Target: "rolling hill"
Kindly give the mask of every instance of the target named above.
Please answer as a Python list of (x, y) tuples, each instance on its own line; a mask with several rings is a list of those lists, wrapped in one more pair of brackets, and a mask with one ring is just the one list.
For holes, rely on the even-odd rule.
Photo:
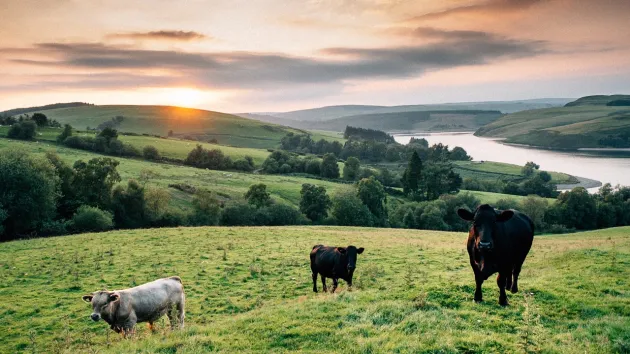
[[(312, 226), (308, 227), (212, 227), (124, 230), (0, 243), (0, 336), (0, 352), (79, 353), (196, 353), (213, 352), (230, 353), (293, 352), (326, 353), (626, 353), (630, 348), (630, 284), (626, 273), (630, 258), (630, 227), (555, 236), (537, 236), (522, 269), (518, 294), (508, 294), (509, 307), (499, 307), (496, 283), (492, 278), (484, 283), (484, 303), (472, 302), (475, 286), (464, 244), (467, 234), (435, 231)], [(105, 323), (90, 320), (91, 307), (80, 299), (84, 294), (103, 289), (122, 289), (174, 274), (182, 277), (186, 296), (186, 328), (171, 332), (165, 319), (157, 321), (155, 334), (140, 323), (133, 338), (125, 339), (111, 331)], [(350, 244), (366, 248), (358, 260), (352, 290), (342, 280), (336, 293), (313, 293), (308, 254), (314, 244), (345, 246)]]
[(615, 95), (617, 96), (593, 96), (582, 98), (570, 103), (563, 107), (525, 111), (506, 115), (479, 129), (475, 134), (479, 136), (501, 138), (506, 138), (505, 142), (552, 148), (562, 148), (567, 149), (613, 147), (622, 148), (630, 147), (630, 106), (607, 106), (609, 102), (616, 101), (628, 96)]
[(50, 119), (55, 119), (64, 124), (69, 124), (78, 129), (95, 128), (101, 124), (110, 121), (117, 116), (123, 116), (122, 121), (115, 126), (119, 131), (126, 132), (154, 134), (164, 136), (172, 129), (175, 136), (188, 136), (201, 140), (215, 139), (221, 143), (227, 145), (258, 148), (267, 148), (276, 147), (279, 143), (280, 139), (290, 131), (296, 131), (295, 129), (245, 118), (229, 114), (204, 110), (165, 106), (115, 105), (95, 106), (84, 106), (48, 109), (36, 111), (46, 114)]
[(564, 98), (544, 98), (538, 99), (510, 101), (469, 102), (457, 103), (414, 105), (386, 106), (362, 105), (346, 105), (330, 106), (308, 109), (287, 112), (257, 113), (244, 113), (239, 115), (270, 122), (279, 123), (286, 125), (300, 127), (308, 127), (313, 125), (301, 125), (295, 122), (320, 122), (344, 117), (368, 114), (398, 113), (403, 112), (434, 111), (442, 111), (449, 110), (464, 111), (468, 110), (479, 111), (499, 111), (503, 113), (511, 113), (519, 111), (543, 108), (548, 108), (561, 106), (573, 100)]

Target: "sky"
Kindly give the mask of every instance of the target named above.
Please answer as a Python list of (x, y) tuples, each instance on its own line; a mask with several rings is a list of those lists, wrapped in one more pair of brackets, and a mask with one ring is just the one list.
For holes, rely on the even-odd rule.
[(342, 104), (388, 105), (509, 100), (549, 97), (571, 98), (594, 94), (630, 93), (630, 0), (235, 0), (0, 0), (0, 110), (62, 102), (82, 101), (97, 104), (148, 104), (177, 105), (227, 112), (272, 112)]

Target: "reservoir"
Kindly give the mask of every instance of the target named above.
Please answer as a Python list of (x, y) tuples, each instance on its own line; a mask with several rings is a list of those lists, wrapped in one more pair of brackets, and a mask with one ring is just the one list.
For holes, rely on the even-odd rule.
[[(465, 149), (474, 161), (492, 161), (522, 165), (529, 161), (539, 164), (541, 170), (561, 172), (576, 176), (597, 180), (603, 183), (610, 183), (614, 186), (618, 184), (630, 187), (630, 151), (624, 150), (588, 151), (562, 151), (541, 149), (521, 146), (501, 144), (499, 140), (477, 137), (470, 133), (418, 133), (414, 134), (402, 134), (394, 135), (395, 140), (402, 144), (407, 144), (412, 137), (427, 139), (429, 146), (439, 143), (449, 146), (449, 149), (459, 146)], [(599, 188), (589, 188), (593, 192)]]

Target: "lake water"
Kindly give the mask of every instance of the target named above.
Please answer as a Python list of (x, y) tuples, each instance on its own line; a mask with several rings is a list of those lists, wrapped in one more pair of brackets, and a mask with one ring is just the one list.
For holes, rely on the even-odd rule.
[[(430, 145), (441, 143), (452, 148), (458, 146), (464, 148), (475, 161), (494, 161), (522, 165), (529, 161), (533, 161), (538, 164), (542, 170), (555, 171), (596, 180), (606, 183), (610, 183), (614, 186), (618, 184), (630, 186), (630, 151), (586, 151), (572, 152), (556, 151), (501, 144), (497, 140), (477, 137), (470, 133), (430, 133), (432, 134), (394, 135), (395, 140), (402, 144), (407, 144), (412, 137), (427, 139)], [(590, 191), (596, 191), (598, 188), (591, 188)]]

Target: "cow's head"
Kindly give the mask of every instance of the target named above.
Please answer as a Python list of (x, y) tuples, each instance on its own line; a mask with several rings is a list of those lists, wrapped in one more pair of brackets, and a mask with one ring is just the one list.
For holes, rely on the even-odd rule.
[(93, 308), (93, 312), (91, 315), (91, 319), (95, 321), (99, 321), (103, 317), (111, 318), (112, 307), (111, 305), (120, 299), (120, 295), (115, 292), (105, 291), (99, 291), (89, 295), (85, 295), (81, 298), (85, 301), (91, 303)]
[(346, 267), (351, 280), (354, 271), (356, 267), (357, 258), (358, 254), (362, 254), (365, 248), (358, 248), (351, 245), (345, 248), (341, 247), (337, 247), (337, 251), (344, 255), (347, 261)]
[(473, 222), (471, 229), (471, 233), (475, 239), (475, 246), (483, 253), (487, 253), (493, 251), (494, 248), (496, 227), (497, 223), (504, 222), (510, 219), (515, 213), (511, 210), (506, 210), (498, 213), (494, 208), (489, 205), (485, 204), (477, 208), (474, 214), (465, 209), (458, 209), (457, 214), (464, 220)]

